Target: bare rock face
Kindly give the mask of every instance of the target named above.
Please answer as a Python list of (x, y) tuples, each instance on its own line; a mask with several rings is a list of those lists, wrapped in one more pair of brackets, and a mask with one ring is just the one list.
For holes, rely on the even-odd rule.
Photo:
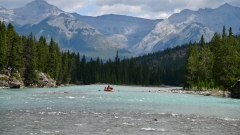
[(19, 88), (23, 87), (23, 82), (13, 77), (10, 77), (8, 82), (9, 88)]
[[(11, 75), (11, 68), (4, 68), (4, 69), (0, 71), (0, 88), (20, 88), (24, 87), (24, 84), (22, 80), (21, 79), (20, 73), (18, 71), (14, 71), (14, 76)], [(17, 79), (18, 78), (20, 79)]]
[(240, 98), (240, 80), (239, 80), (235, 83), (236, 84), (232, 86), (231, 89), (231, 97), (234, 98)]
[(9, 86), (8, 81), (8, 77), (6, 75), (0, 74), (0, 88), (8, 88)]
[[(11, 73), (11, 68), (7, 69), (8, 68), (4, 68), (4, 69), (0, 71), (0, 88), (23, 88), (24, 86), (24, 84), (21, 77), (20, 73), (17, 71), (13, 71), (15, 72)], [(35, 84), (33, 84), (33, 87), (45, 88), (56, 87), (56, 81), (48, 77), (47, 76), (47, 75), (39, 71), (36, 71), (38, 76), (38, 82)]]
[(45, 88), (56, 87), (56, 81), (55, 81), (52, 79), (47, 77), (46, 74), (43, 73), (39, 71), (36, 71), (38, 75), (39, 79), (38, 80), (37, 87), (41, 88)]

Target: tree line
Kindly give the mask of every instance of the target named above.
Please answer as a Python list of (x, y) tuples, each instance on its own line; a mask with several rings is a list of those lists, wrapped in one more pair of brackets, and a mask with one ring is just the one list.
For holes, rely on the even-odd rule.
[(184, 73), (185, 75), (185, 65), (188, 52), (188, 44), (186, 44), (179, 46), (179, 45), (173, 48), (168, 48), (162, 51), (158, 51), (156, 52), (150, 53), (137, 57), (134, 58), (134, 62), (138, 65), (141, 65), (146, 64), (152, 69), (160, 69), (160, 74), (159, 74), (161, 82), (166, 85), (183, 86), (185, 82)]
[[(82, 56), (78, 53), (67, 51), (61, 51), (57, 43), (52, 38), (48, 44), (45, 37), (42, 36), (37, 40), (31, 32), (28, 36), (22, 35), (18, 35), (11, 23), (6, 26), (4, 22), (0, 22), (0, 70), (5, 69), (11, 69), (11, 76), (14, 76), (14, 73), (19, 72), (23, 81), (26, 86), (32, 86), (38, 81), (38, 77), (36, 71), (40, 71), (46, 74), (53, 79), (56, 80), (57, 84), (87, 84), (102, 83), (134, 85), (161, 85), (163, 76), (160, 76), (166, 72), (157, 67), (152, 68), (145, 64), (137, 64), (134, 62), (134, 58), (123, 58), (121, 61), (118, 56), (118, 52), (116, 52), (116, 56), (114, 60), (109, 59), (105, 62), (101, 59), (99, 57), (94, 60), (91, 58), (88, 62), (83, 54)], [(170, 69), (166, 74), (173, 73)]]
[(240, 78), (240, 37), (236, 36), (233, 36), (231, 27), (229, 30), (229, 34), (227, 34), (224, 26), (222, 35), (215, 33), (210, 42), (206, 44), (203, 35), (199, 43), (195, 42), (157, 52), (134, 58), (123, 58), (121, 61), (118, 56), (118, 52), (116, 52), (116, 56), (113, 60), (109, 58), (106, 62), (99, 58), (86, 60), (85, 56), (78, 53), (67, 51), (61, 51), (57, 43), (52, 38), (48, 44), (45, 37), (42, 36), (37, 40), (31, 32), (28, 36), (18, 35), (11, 23), (6, 26), (4, 22), (0, 22), (0, 70), (5, 69), (11, 69), (11, 76), (15, 76), (16, 71), (20, 73), (22, 79), (26, 86), (32, 86), (38, 81), (38, 77), (36, 71), (40, 71), (46, 74), (57, 82), (57, 84), (87, 84), (102, 83), (115, 84), (138, 85), (159, 85), (163, 84), (168, 85), (179, 85), (192, 88), (195, 87), (199, 89), (208, 88), (216, 88), (225, 89), (233, 85), (236, 80)]
[(224, 25), (222, 32), (222, 36), (216, 32), (209, 43), (205, 43), (203, 35), (198, 46), (196, 42), (193, 43), (189, 42), (189, 49), (188, 56), (186, 61), (185, 84), (186, 87), (194, 88), (201, 90), (205, 88), (210, 89), (226, 89), (232, 86), (236, 81), (240, 79), (240, 36), (234, 36), (230, 26), (228, 35)]

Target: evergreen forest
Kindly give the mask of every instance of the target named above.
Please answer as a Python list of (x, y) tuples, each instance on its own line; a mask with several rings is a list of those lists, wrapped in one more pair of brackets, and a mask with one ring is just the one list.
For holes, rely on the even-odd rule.
[(199, 43), (195, 42), (167, 49), (163, 51), (152, 53), (134, 58), (126, 58), (120, 59), (117, 51), (115, 58), (103, 62), (102, 58), (90, 59), (88, 62), (83, 54), (81, 56), (79, 52), (61, 51), (57, 43), (51, 38), (50, 42), (48, 43), (45, 37), (42, 36), (38, 39), (35, 38), (31, 32), (28, 36), (18, 34), (11, 23), (6, 26), (4, 22), (0, 22), (0, 70), (10, 68), (12, 77), (17, 70), (21, 75), (21, 78), (26, 86), (30, 87), (38, 81), (36, 70), (37, 71), (43, 72), (56, 81), (58, 85), (61, 84), (85, 84), (83, 85), (99, 83), (130, 85), (142, 85), (146, 86), (153, 85), (158, 86), (163, 84), (168, 85), (182, 86), (201, 89), (204, 88), (227, 88), (234, 84), (235, 81), (240, 78), (240, 38), (236, 36), (233, 36), (231, 28), (229, 29), (229, 33), (227, 36), (224, 26), (222, 36), (216, 32), (209, 43), (205, 43), (203, 35)]
[(98, 56), (95, 60), (91, 58), (88, 62), (85, 57), (85, 56), (78, 53), (67, 51), (61, 51), (57, 43), (52, 39), (48, 44), (45, 37), (42, 36), (37, 40), (31, 32), (28, 36), (18, 35), (11, 23), (6, 26), (3, 21), (1, 22), (0, 29), (0, 70), (7, 68), (11, 68), (11, 75), (14, 76), (15, 71), (20, 72), (21, 78), (24, 82), (26, 86), (30, 86), (34, 84), (38, 81), (36, 71), (40, 71), (46, 74), (53, 79), (56, 80), (57, 84), (88, 84), (101, 83), (114, 84), (137, 85), (160, 85), (163, 83), (170, 85), (176, 85), (183, 84), (183, 73), (181, 78), (177, 81), (173, 81), (170, 79), (177, 80), (174, 78), (177, 78), (174, 72), (178, 72), (178, 69), (172, 70), (173, 69), (165, 70), (158, 66), (149, 66), (149, 63), (142, 62), (140, 63), (135, 62), (136, 58), (123, 58), (121, 61), (118, 55), (117, 51), (115, 59), (109, 59), (104, 62)]
[(224, 25), (222, 32), (222, 36), (216, 32), (209, 43), (205, 43), (203, 35), (201, 39), (198, 46), (196, 42), (192, 44), (190, 41), (189, 46), (189, 50), (187, 59), (186, 63), (186, 67), (185, 78), (186, 80), (185, 87), (196, 88), (199, 90), (208, 89), (220, 89), (224, 90), (228, 89), (233, 85), (240, 79), (240, 37), (233, 35), (231, 26), (227, 35), (225, 27)]

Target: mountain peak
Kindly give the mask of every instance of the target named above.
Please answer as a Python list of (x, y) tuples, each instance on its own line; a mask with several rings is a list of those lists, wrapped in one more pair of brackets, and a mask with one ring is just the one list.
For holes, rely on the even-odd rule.
[(45, 4), (49, 4), (44, 0), (34, 0), (34, 2)]
[(226, 3), (224, 4), (222, 5), (224, 6), (232, 6), (230, 4)]
[(35, 5), (49, 7), (56, 7), (50, 4), (44, 0), (35, 0), (31, 2), (26, 5), (26, 6), (29, 5)]
[(16, 15), (17, 15), (16, 22), (21, 25), (30, 24), (35, 24), (46, 18), (50, 16), (56, 16), (63, 12), (62, 10), (58, 9), (58, 7), (51, 5), (44, 0), (36, 0), (29, 3), (23, 7), (19, 8), (17, 8), (13, 10)]
[(225, 9), (233, 7), (233, 6), (227, 3), (226, 3), (222, 5), (218, 8), (221, 8)]
[(51, 9), (55, 8), (56, 10), (57, 7), (52, 5), (48, 3), (44, 0), (36, 0), (34, 1), (33, 1), (29, 3), (24, 7), (22, 8), (34, 8), (42, 10), (47, 9)]

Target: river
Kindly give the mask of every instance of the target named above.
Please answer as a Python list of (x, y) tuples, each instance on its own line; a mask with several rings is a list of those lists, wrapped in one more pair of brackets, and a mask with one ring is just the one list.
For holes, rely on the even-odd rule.
[(210, 135), (214, 134), (221, 135), (235, 135), (240, 133), (240, 100), (236, 99), (217, 97), (213, 97), (197, 95), (170, 93), (163, 93), (147, 92), (150, 90), (169, 90), (174, 88), (150, 87), (112, 86), (116, 92), (103, 92), (104, 85), (87, 85), (85, 86), (74, 86), (54, 88), (16, 89), (4, 89), (0, 90), (0, 135), (30, 135), (41, 134), (72, 135), (78, 134), (91, 135), (96, 134), (101, 135), (110, 134), (118, 135), (116, 134), (143, 135), (149, 134), (176, 135)]

